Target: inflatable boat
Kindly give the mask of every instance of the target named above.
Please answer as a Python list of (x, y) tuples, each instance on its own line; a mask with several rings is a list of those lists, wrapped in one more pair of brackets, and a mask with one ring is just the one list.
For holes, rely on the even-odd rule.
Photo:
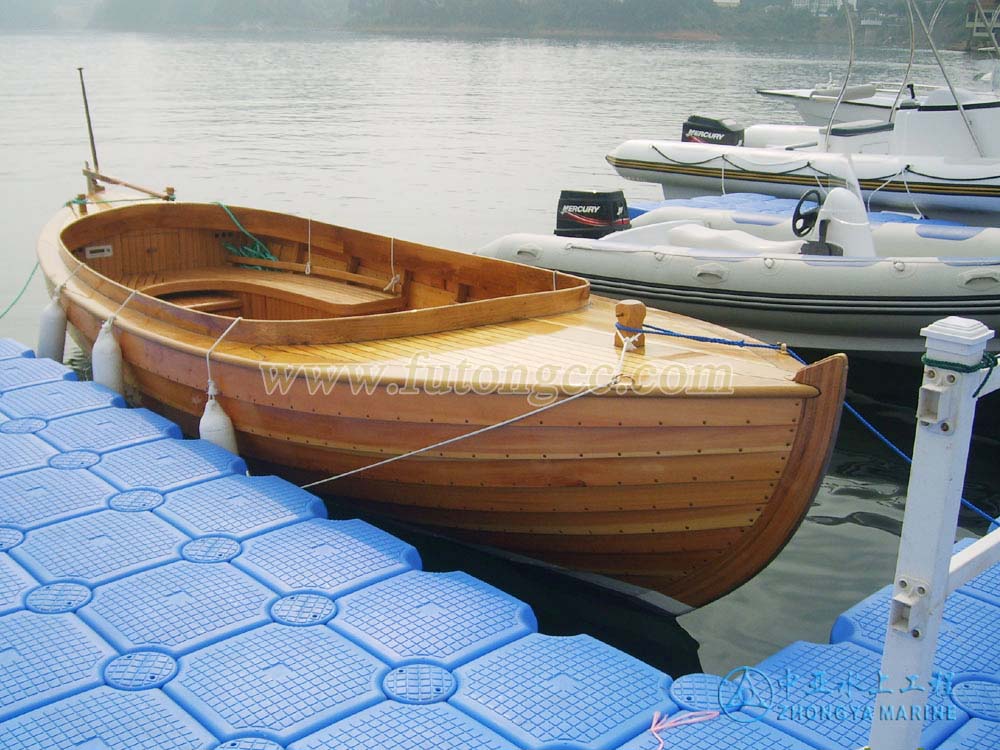
[(518, 234), (502, 237), (480, 250), (480, 254), (557, 270), (588, 278), (595, 292), (614, 297), (639, 299), (651, 305), (721, 324), (765, 341), (782, 342), (796, 348), (845, 351), (870, 358), (906, 361), (924, 349), (919, 329), (944, 316), (959, 315), (981, 320), (994, 329), (1000, 326), (1000, 229), (969, 226), (886, 213), (866, 214), (862, 200), (844, 188), (832, 190), (820, 206), (818, 190), (796, 201), (744, 194), (669, 201), (634, 211), (630, 228), (597, 238)]
[(849, 185), (856, 179), (870, 208), (914, 212), (933, 218), (951, 219), (970, 224), (996, 224), (1000, 212), (1000, 101), (994, 97), (959, 91), (955, 99), (947, 89), (929, 93), (921, 103), (904, 102), (892, 123), (868, 120), (825, 127), (763, 124), (742, 128), (729, 121), (694, 116), (686, 122), (681, 141), (631, 140), (619, 145), (606, 159), (626, 179), (662, 184), (664, 198), (681, 198), (712, 193), (757, 192), (795, 199), (807, 188)]

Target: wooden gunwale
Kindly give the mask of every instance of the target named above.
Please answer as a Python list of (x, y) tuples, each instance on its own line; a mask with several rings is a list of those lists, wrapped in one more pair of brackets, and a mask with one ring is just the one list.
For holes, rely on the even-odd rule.
[[(534, 286), (547, 285), (554, 288), (452, 305), (377, 314), (298, 320), (246, 320), (227, 337), (230, 341), (264, 345), (338, 343), (419, 335), (569, 312), (585, 305), (589, 297), (589, 283), (576, 277), (468, 255), (462, 261), (487, 270), (493, 263), (508, 266)], [(167, 204), (138, 204), (77, 218), (67, 207), (44, 229), (39, 245), (39, 256), (50, 282), (57, 284), (66, 279), (80, 262), (69, 248), (85, 244), (91, 238), (113, 233), (141, 221), (156, 221), (159, 228), (185, 228), (193, 226), (208, 230), (231, 231), (233, 226), (218, 207), (196, 204), (173, 203)], [(128, 304), (131, 310), (198, 334), (218, 337), (229, 325), (232, 319), (207, 312), (191, 311), (147, 295), (138, 295)], [(291, 221), (290, 217), (271, 212), (230, 207), (249, 231), (289, 240), (300, 236), (305, 220)], [(120, 305), (134, 291), (84, 265), (74, 278)], [(418, 251), (429, 256), (418, 259), (422, 266), (448, 268), (441, 250), (398, 241), (394, 252), (401, 266)], [(313, 223), (313, 242), (318, 246), (330, 238), (331, 226)], [(65, 272), (61, 277), (54, 275), (53, 258), (46, 244), (54, 245)]]

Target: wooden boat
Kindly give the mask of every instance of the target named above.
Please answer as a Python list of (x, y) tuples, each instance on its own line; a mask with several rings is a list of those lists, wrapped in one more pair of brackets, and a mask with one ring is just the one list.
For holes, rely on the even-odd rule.
[[(591, 296), (587, 281), (566, 274), (416, 244), (267, 211), (193, 203), (147, 202), (109, 207), (98, 201), (63, 208), (43, 230), (38, 245), (39, 262), (50, 286), (64, 284), (61, 301), (79, 343), (89, 347), (110, 315), (125, 364), (126, 391), (131, 401), (164, 413), (193, 435), (206, 402), (207, 353), (220, 403), (235, 424), (240, 452), (258, 470), (273, 470), (300, 482), (322, 479), (484, 428), (482, 434), (319, 486), (316, 490), (349, 500), (359, 512), (413, 524), (462, 540), (664, 593), (677, 611), (705, 604), (747, 581), (774, 557), (799, 525), (824, 473), (838, 427), (847, 364), (842, 354), (804, 368), (783, 352), (652, 336), (635, 352), (615, 347), (615, 303)], [(740, 338), (731, 331), (681, 316), (651, 310), (648, 323), (703, 337)], [(234, 220), (265, 245), (275, 259), (236, 257), (225, 247), (246, 240)], [(620, 366), (622, 375), (616, 388), (588, 390), (609, 382)], [(665, 372), (680, 379), (664, 386)]]

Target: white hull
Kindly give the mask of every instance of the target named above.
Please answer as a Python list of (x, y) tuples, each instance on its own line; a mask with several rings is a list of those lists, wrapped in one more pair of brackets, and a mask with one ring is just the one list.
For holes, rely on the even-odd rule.
[[(864, 120), (888, 121), (899, 92), (899, 84), (873, 83), (849, 88), (844, 99), (836, 109), (835, 124)], [(757, 93), (770, 99), (794, 105), (804, 123), (815, 126), (827, 126), (838, 99), (839, 89), (825, 87), (812, 89), (757, 89)], [(898, 101), (914, 101), (922, 104), (925, 94), (937, 87), (917, 86), (914, 98), (909, 93), (906, 89)]]
[[(505, 236), (483, 249), (480, 253), (587, 277), (596, 293), (613, 297), (639, 299), (650, 305), (721, 324), (766, 341), (783, 342), (794, 348), (844, 350), (876, 359), (898, 359), (924, 351), (919, 329), (943, 317), (957, 315), (979, 319), (992, 328), (1000, 327), (1000, 229), (929, 226), (917, 224), (884, 224), (870, 232), (878, 255), (852, 258), (848, 247), (844, 257), (799, 255), (802, 241), (791, 237), (790, 221), (763, 220), (755, 225), (746, 213), (685, 209), (659, 209), (637, 220), (637, 228), (596, 240), (522, 234)], [(697, 247), (680, 245), (685, 239), (701, 244)], [(693, 221), (676, 221), (685, 214)]]
[(959, 160), (929, 156), (904, 157), (886, 154), (860, 153), (847, 157), (836, 154), (665, 141), (632, 140), (620, 145), (606, 159), (625, 179), (662, 184), (665, 199), (734, 192), (755, 192), (796, 199), (809, 188), (842, 186), (856, 176), (866, 202), (874, 209), (916, 212), (934, 218), (951, 219), (971, 224), (993, 224), (1000, 213), (1000, 158)]
[(961, 109), (947, 90), (936, 90), (898, 110), (894, 122), (862, 121), (825, 128), (769, 124), (757, 124), (743, 130), (721, 129), (724, 124), (702, 117), (699, 131), (688, 130), (688, 141), (632, 140), (620, 145), (606, 159), (626, 179), (662, 184), (666, 198), (729, 192), (760, 192), (785, 197), (797, 197), (810, 188), (852, 184), (855, 177), (871, 208), (919, 212), (933, 218), (950, 218), (969, 224), (996, 224), (1000, 209), (1000, 98), (958, 90)]

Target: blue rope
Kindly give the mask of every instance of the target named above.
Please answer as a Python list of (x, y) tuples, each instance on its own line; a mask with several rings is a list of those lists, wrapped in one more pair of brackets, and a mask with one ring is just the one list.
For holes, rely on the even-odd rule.
[[(853, 416), (879, 440), (885, 445), (894, 453), (909, 465), (912, 465), (912, 458), (896, 446), (883, 434), (866, 419), (851, 405), (845, 401), (844, 408)], [(985, 520), (992, 526), (997, 520), (981, 509), (963, 497), (960, 501), (964, 507), (978, 515)]]
[[(758, 348), (785, 352), (801, 364), (807, 366), (807, 362), (793, 350), (782, 345), (751, 342), (746, 341), (685, 334), (646, 324), (641, 328), (632, 328), (616, 323), (617, 330), (633, 333), (648, 333), (692, 340), (704, 343), (710, 343), (733, 346), (741, 348)], [(868, 431), (908, 465), (912, 465), (912, 458), (894, 444), (845, 399), (844, 408), (864, 426)], [(998, 522), (993, 517), (964, 498), (961, 499), (962, 505), (988, 522), (991, 527)], [(991, 363), (984, 360), (984, 364), (975, 369), (990, 369), (987, 379), (996, 366), (995, 358)], [(985, 381), (976, 392), (976, 397), (982, 388)]]
[(632, 328), (616, 322), (616, 329), (631, 333), (648, 333), (692, 340), (703, 343), (711, 343), (732, 346), (740, 348), (756, 348), (780, 351), (784, 349), (783, 345), (751, 342), (743, 340), (718, 338), (681, 333), (646, 324), (641, 328)]
[[(897, 446), (868, 420), (854, 407), (845, 400), (844, 405), (845, 410), (861, 423), (868, 431), (908, 465), (912, 467), (912, 458), (905, 452)], [(997, 521), (993, 517), (963, 497), (961, 501), (962, 505), (987, 521), (991, 526)], [(808, 364), (796, 353), (789, 349), (789, 354), (802, 364)]]

